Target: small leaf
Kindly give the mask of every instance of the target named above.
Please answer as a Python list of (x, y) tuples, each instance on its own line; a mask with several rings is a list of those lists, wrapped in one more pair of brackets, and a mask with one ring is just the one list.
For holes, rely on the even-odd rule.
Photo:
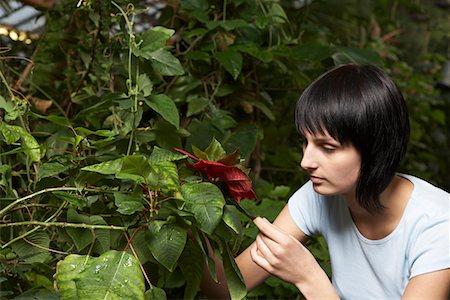
[(73, 254), (69, 255), (63, 260), (58, 262), (55, 277), (57, 286), (61, 299), (80, 300), (88, 299), (93, 300), (116, 299), (133, 299), (140, 300), (144, 298), (145, 285), (143, 275), (138, 262), (133, 256), (125, 252), (111, 250), (96, 258), (84, 255), (79, 255)]
[(46, 162), (41, 165), (38, 170), (39, 177), (42, 178), (54, 176), (59, 174), (65, 171), (70, 167), (66, 165), (64, 165), (58, 162), (54, 162), (52, 163)]
[(196, 97), (191, 97), (187, 99), (188, 104), (187, 117), (189, 117), (202, 111), (207, 107), (209, 102), (207, 98), (200, 96), (194, 96)]
[(168, 96), (163, 94), (159, 94), (151, 97), (150, 99), (146, 99), (145, 102), (148, 106), (154, 110), (159, 114), (167, 121), (173, 125), (179, 130), (180, 117), (179, 116), (178, 110), (173, 100)]
[(150, 162), (153, 164), (168, 161), (175, 161), (180, 160), (185, 158), (185, 155), (164, 149), (154, 146), (154, 147), (150, 156)]
[(213, 139), (210, 144), (205, 150), (204, 152), (205, 152), (207, 156), (207, 160), (212, 161), (217, 161), (225, 157), (226, 155), (226, 153), (221, 144), (215, 139)]
[(142, 92), (143, 96), (146, 97), (150, 95), (153, 89), (153, 84), (149, 78), (146, 74), (140, 74), (137, 79), (137, 83), (138, 91)]
[(21, 147), (23, 151), (32, 161), (37, 162), (40, 160), (41, 151), (40, 150), (40, 146), (32, 135), (27, 132), (24, 128), (17, 126), (13, 125), (9, 125), (5, 123), (0, 121), (0, 131), (5, 138), (7, 144), (11, 144), (15, 142), (19, 139), (21, 140)]
[(145, 300), (166, 300), (167, 298), (166, 294), (164, 290), (154, 286), (145, 292)]
[(232, 75), (233, 79), (237, 80), (237, 78), (241, 72), (243, 62), (243, 58), (241, 54), (238, 52), (231, 50), (226, 50), (224, 51), (215, 53), (214, 56), (219, 62), (219, 63), (226, 71)]
[(142, 195), (138, 194), (127, 194), (119, 192), (115, 192), (114, 195), (115, 200), (115, 204), (118, 208), (117, 211), (122, 214), (126, 215), (130, 215), (134, 213), (143, 209), (144, 207), (142, 201)]

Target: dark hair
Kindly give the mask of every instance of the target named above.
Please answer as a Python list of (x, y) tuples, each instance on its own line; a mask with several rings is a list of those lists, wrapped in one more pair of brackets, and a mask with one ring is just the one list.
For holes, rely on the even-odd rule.
[(388, 75), (379, 68), (368, 65), (361, 65), (349, 64), (336, 67), (317, 78), (302, 94), (296, 105), (295, 119), (297, 128), (303, 135), (307, 132), (314, 134), (327, 132), (332, 137), (344, 145), (352, 144), (359, 152), (361, 156), (361, 167), (356, 188), (356, 199), (361, 206), (372, 213), (384, 209), (378, 198), (395, 175), (401, 161), (405, 155), (409, 138), (409, 121), (405, 101), (398, 87)]

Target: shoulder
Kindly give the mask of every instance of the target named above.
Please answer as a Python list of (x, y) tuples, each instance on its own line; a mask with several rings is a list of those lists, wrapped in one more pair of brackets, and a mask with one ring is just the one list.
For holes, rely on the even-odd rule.
[(448, 219), (449, 212), (450, 208), (450, 194), (442, 189), (433, 185), (430, 183), (420, 178), (410, 175), (400, 174), (400, 176), (404, 177), (413, 183), (414, 187), (411, 197), (410, 201), (411, 201), (410, 205), (412, 210), (424, 216), (431, 218), (445, 217)]

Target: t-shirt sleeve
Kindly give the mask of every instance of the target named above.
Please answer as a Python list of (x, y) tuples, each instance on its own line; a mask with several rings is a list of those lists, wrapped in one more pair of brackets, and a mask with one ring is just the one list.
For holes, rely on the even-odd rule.
[(450, 237), (449, 216), (447, 215), (427, 221), (427, 225), (417, 238), (411, 249), (411, 259), (412, 263), (411, 268), (410, 278), (419, 275), (431, 272), (450, 268)]
[(318, 194), (313, 190), (312, 183), (309, 181), (305, 184), (291, 196), (288, 202), (289, 211), (293, 220), (297, 225), (306, 235), (311, 236), (315, 234), (320, 233), (320, 228), (319, 228), (322, 211), (320, 204), (320, 198)]

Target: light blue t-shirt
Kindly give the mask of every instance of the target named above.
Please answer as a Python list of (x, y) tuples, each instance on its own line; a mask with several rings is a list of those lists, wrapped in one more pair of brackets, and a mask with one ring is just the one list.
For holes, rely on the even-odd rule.
[(450, 229), (449, 225), (450, 205), (450, 194), (416, 177), (408, 175), (398, 174), (414, 183), (414, 188), (399, 224), (391, 234), (379, 240), (370, 240), (364, 237), (358, 230), (352, 219), (345, 200), (337, 196), (323, 196), (315, 192), (310, 181), (293, 194), (288, 203), (290, 213), (294, 221), (306, 235), (322, 234), (327, 242), (330, 254), (332, 271), (332, 281), (333, 285), (342, 299), (400, 299), (410, 279), (418, 275), (439, 270), (450, 268)]

